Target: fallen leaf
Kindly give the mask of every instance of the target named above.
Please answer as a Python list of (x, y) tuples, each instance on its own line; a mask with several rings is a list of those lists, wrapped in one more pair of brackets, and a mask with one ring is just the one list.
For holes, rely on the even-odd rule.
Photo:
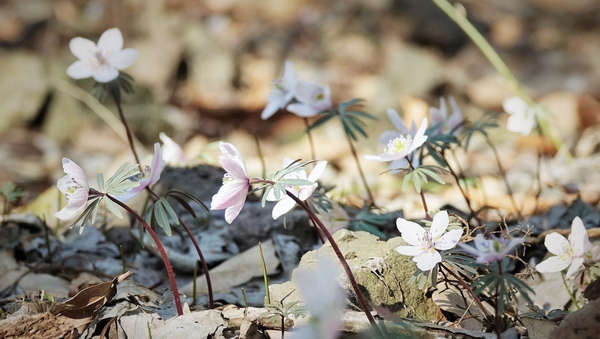
[(558, 326), (553, 322), (545, 319), (541, 319), (529, 317), (522, 317), (521, 321), (527, 329), (528, 333), (528, 337), (531, 339), (545, 339), (550, 337), (550, 333)]

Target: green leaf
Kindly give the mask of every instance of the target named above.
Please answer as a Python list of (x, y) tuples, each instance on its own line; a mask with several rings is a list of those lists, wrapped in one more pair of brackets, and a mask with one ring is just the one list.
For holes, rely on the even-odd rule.
[(97, 173), (97, 181), (100, 192), (106, 192), (105, 187), (105, 185), (103, 175), (102, 173)]
[(176, 225), (179, 225), (179, 219), (176, 213), (170, 204), (169, 201), (164, 198), (160, 198), (159, 200), (163, 206), (169, 217)]
[(422, 167), (421, 166), (420, 171), (436, 181), (441, 184), (445, 184), (445, 182), (438, 174), (433, 171), (432, 171), (427, 168)]

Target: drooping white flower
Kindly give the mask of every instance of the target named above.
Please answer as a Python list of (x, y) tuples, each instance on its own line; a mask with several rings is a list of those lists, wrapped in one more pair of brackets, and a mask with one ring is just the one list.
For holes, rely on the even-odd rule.
[(159, 137), (163, 144), (162, 149), (162, 153), (163, 159), (167, 164), (178, 165), (185, 164), (186, 160), (184, 153), (181, 147), (174, 141), (165, 134), (166, 133), (160, 132)]
[(229, 143), (221, 142), (219, 146), (222, 153), (219, 157), (219, 161), (221, 165), (226, 172), (223, 179), (223, 185), (213, 197), (211, 204), (211, 210), (216, 210), (225, 209), (225, 219), (230, 225), (239, 214), (245, 202), (250, 184), (250, 179), (248, 176), (244, 161), (236, 147)]
[(474, 247), (464, 244), (458, 244), (462, 249), (476, 257), (476, 261), (479, 263), (485, 263), (501, 261), (518, 245), (523, 243), (524, 238), (516, 238), (510, 239), (492, 236), (488, 240), (480, 233), (474, 238)]
[(507, 129), (511, 131), (520, 133), (524, 136), (528, 135), (535, 126), (536, 122), (535, 117), (536, 109), (528, 105), (525, 101), (518, 97), (511, 97), (503, 101), (503, 108), (510, 116), (507, 122)]
[(430, 229), (426, 230), (418, 224), (401, 218), (397, 218), (397, 229), (401, 232), (402, 238), (411, 246), (398, 246), (395, 250), (401, 254), (405, 255), (414, 256), (413, 261), (417, 262), (417, 267), (422, 271), (428, 271), (435, 267), (437, 263), (441, 262), (441, 255), (437, 250), (447, 250), (455, 247), (462, 235), (462, 229), (457, 229), (445, 232), (449, 224), (449, 219), (447, 211), (440, 211), (434, 217)]
[(568, 240), (563, 236), (555, 232), (547, 235), (544, 243), (549, 252), (555, 255), (537, 264), (536, 269), (539, 273), (557, 272), (562, 271), (569, 266), (566, 276), (568, 278), (575, 274), (585, 261), (593, 256), (592, 252), (593, 246), (589, 240), (587, 232), (580, 217), (575, 217), (572, 223), (571, 230)]
[(331, 259), (325, 256), (318, 256), (315, 269), (298, 268), (294, 271), (292, 280), (298, 287), (305, 303), (305, 306), (310, 315), (311, 320), (308, 324), (301, 327), (296, 331), (292, 332), (290, 337), (294, 339), (333, 339), (337, 338), (342, 327), (342, 313), (346, 303), (346, 293), (340, 286), (336, 280), (339, 274), (339, 270)]
[(440, 108), (432, 107), (429, 109), (431, 121), (431, 126), (438, 126), (434, 132), (435, 134), (449, 133), (455, 135), (459, 133), (461, 129), (460, 125), (463, 121), (462, 113), (455, 100), (451, 95), (448, 100), (452, 109), (452, 114), (449, 114), (445, 99), (440, 97)]
[(62, 158), (63, 169), (66, 175), (57, 181), (57, 187), (65, 196), (67, 203), (61, 210), (55, 213), (55, 217), (61, 220), (70, 220), (84, 210), (89, 196), (89, 186), (86, 175), (79, 165), (67, 158)]
[(138, 55), (137, 51), (131, 48), (123, 49), (123, 38), (119, 28), (113, 28), (104, 32), (101, 36), (97, 44), (87, 39), (79, 37), (74, 38), (70, 41), (69, 46), (71, 51), (79, 60), (73, 63), (67, 70), (67, 74), (74, 79), (80, 79), (92, 77), (98, 82), (103, 83), (109, 82), (117, 78), (119, 74), (119, 70), (123, 70), (132, 65)]
[(332, 106), (330, 90), (328, 86), (323, 86), (310, 82), (301, 80), (296, 83), (294, 97), (297, 102), (292, 103), (287, 106), (287, 110), (301, 117), (311, 117), (316, 115), (319, 113), (328, 109)]
[(261, 114), (261, 118), (265, 120), (284, 107), (294, 98), (296, 85), (297, 81), (293, 63), (289, 60), (286, 60), (284, 67), (284, 73), (281, 79), (275, 80), (272, 86), (272, 90), (269, 96), (267, 105)]
[(165, 164), (161, 147), (159, 143), (154, 143), (154, 153), (152, 159), (151, 164), (144, 167), (142, 173), (131, 179), (138, 182), (140, 186), (133, 187), (120, 194), (113, 196), (121, 202), (127, 202), (148, 187), (154, 185), (160, 178), (160, 176), (165, 166)]
[[(425, 132), (427, 125), (427, 118), (423, 118), (421, 125), (417, 131), (409, 131), (404, 124), (396, 111), (392, 109), (388, 109), (387, 113), (390, 120), (399, 131), (385, 131), (380, 137), (380, 143), (385, 146), (384, 152), (380, 156), (367, 155), (364, 157), (368, 160), (379, 161), (383, 162), (392, 161), (390, 165), (390, 169), (396, 169), (405, 167), (408, 163), (405, 158), (425, 143), (427, 139)], [(416, 129), (413, 122), (412, 130)], [(413, 155), (413, 162), (415, 157)]]
[[(318, 186), (316, 182), (323, 172), (327, 164), (327, 161), (319, 161), (308, 176), (305, 170), (290, 173), (285, 175), (282, 179), (301, 179), (313, 182), (313, 185), (304, 185), (300, 186), (294, 185), (285, 185), (285, 189), (302, 201), (304, 201), (309, 198)], [(277, 199), (273, 190), (270, 190), (267, 196), (267, 200), (272, 201), (278, 201), (274, 207), (272, 213), (273, 219), (276, 219), (292, 210), (295, 207), (296, 203), (292, 198), (286, 195)], [(284, 158), (283, 164), (283, 168), (288, 167), (293, 161), (289, 158)]]

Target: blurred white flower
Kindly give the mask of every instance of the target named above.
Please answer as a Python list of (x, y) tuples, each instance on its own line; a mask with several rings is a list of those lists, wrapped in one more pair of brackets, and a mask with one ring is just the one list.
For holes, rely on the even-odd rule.
[(80, 79), (92, 77), (98, 82), (105, 83), (112, 81), (118, 77), (119, 71), (131, 66), (138, 56), (138, 52), (131, 48), (123, 49), (123, 38), (119, 28), (112, 28), (104, 32), (101, 36), (97, 44), (87, 39), (79, 37), (71, 39), (69, 46), (71, 51), (79, 60), (70, 65), (67, 70), (67, 74), (74, 79)]
[(402, 237), (410, 246), (398, 246), (395, 250), (401, 254), (410, 256), (414, 256), (413, 261), (417, 262), (417, 267), (422, 271), (428, 271), (435, 267), (437, 263), (441, 262), (441, 255), (437, 250), (447, 250), (455, 247), (462, 235), (462, 229), (457, 229), (445, 232), (449, 224), (449, 219), (447, 211), (440, 211), (434, 217), (430, 229), (426, 230), (418, 224), (401, 218), (397, 218), (397, 227), (400, 232)]
[(498, 261), (502, 261), (516, 246), (523, 243), (524, 238), (517, 238), (509, 239), (501, 237), (499, 238), (492, 236), (487, 240), (481, 233), (474, 238), (474, 247), (462, 243), (458, 245), (468, 253), (477, 257), (476, 261), (479, 263), (486, 263)]
[(81, 167), (66, 157), (62, 159), (63, 169), (66, 175), (57, 181), (57, 187), (65, 196), (67, 203), (61, 210), (55, 213), (55, 217), (62, 220), (70, 220), (84, 210), (89, 196), (89, 185), (85, 174)]
[(566, 274), (567, 278), (572, 277), (583, 264), (585, 260), (593, 257), (593, 246), (589, 240), (587, 232), (580, 217), (575, 217), (572, 223), (571, 230), (568, 240), (563, 236), (555, 232), (547, 235), (544, 243), (549, 252), (555, 255), (536, 265), (536, 270), (541, 273), (558, 272), (563, 270), (568, 267), (569, 268)]
[[(413, 121), (410, 132), (404, 124), (396, 111), (392, 109), (388, 109), (387, 113), (389, 118), (392, 123), (399, 131), (385, 131), (380, 137), (380, 143), (385, 145), (384, 153), (378, 156), (368, 155), (364, 156), (367, 160), (380, 161), (384, 162), (389, 161), (393, 161), (390, 165), (390, 169), (400, 169), (405, 167), (408, 163), (405, 158), (425, 143), (427, 139), (425, 132), (427, 125), (427, 118), (423, 118), (421, 125), (417, 131)], [(412, 156), (414, 162), (416, 157)]]
[(452, 109), (452, 114), (449, 114), (445, 99), (440, 97), (440, 108), (430, 107), (429, 111), (431, 120), (431, 126), (438, 126), (434, 132), (435, 134), (449, 133), (453, 135), (457, 135), (463, 127), (459, 127), (463, 121), (462, 113), (455, 100), (451, 95), (448, 100)]
[(301, 327), (296, 331), (292, 332), (290, 338), (297, 339), (333, 339), (337, 338), (342, 327), (342, 313), (346, 303), (346, 293), (340, 286), (336, 280), (339, 274), (339, 270), (331, 259), (325, 256), (318, 256), (315, 269), (298, 268), (294, 271), (292, 280), (298, 287), (305, 303), (305, 306), (310, 315), (311, 320), (308, 324)]
[(211, 210), (216, 210), (225, 209), (225, 219), (230, 225), (239, 214), (245, 202), (250, 184), (250, 179), (248, 176), (244, 161), (236, 147), (229, 143), (221, 142), (219, 146), (222, 153), (219, 157), (219, 161), (221, 165), (226, 172), (223, 179), (223, 184), (217, 193), (213, 196), (211, 204)]
[(272, 85), (272, 90), (269, 96), (267, 105), (261, 114), (261, 119), (266, 120), (280, 109), (286, 106), (294, 97), (296, 85), (297, 81), (293, 63), (289, 60), (286, 60), (284, 67), (284, 73), (281, 79), (275, 80)]
[(536, 109), (527, 105), (525, 101), (518, 97), (511, 97), (503, 101), (503, 108), (510, 116), (507, 123), (507, 129), (511, 131), (520, 133), (524, 136), (528, 135), (535, 126), (536, 122), (535, 117)]
[(328, 109), (332, 106), (330, 90), (328, 86), (323, 86), (310, 82), (301, 80), (296, 83), (294, 97), (297, 102), (293, 102), (287, 106), (287, 110), (301, 117), (312, 117)]
[(164, 133), (162, 132), (158, 135), (163, 144), (162, 151), (163, 156), (163, 160), (168, 164), (175, 165), (180, 165), (185, 163), (186, 159), (183, 151), (181, 147)]
[[(301, 179), (313, 182), (313, 185), (304, 185), (300, 186), (292, 185), (285, 185), (285, 189), (302, 201), (304, 201), (311, 196), (318, 185), (316, 182), (323, 172), (327, 164), (327, 161), (318, 162), (308, 177), (305, 170), (290, 173), (282, 177), (282, 179)], [(267, 200), (272, 201), (278, 201), (274, 207), (272, 213), (273, 219), (276, 219), (292, 210), (295, 207), (296, 203), (292, 198), (286, 195), (278, 199), (277, 199), (273, 190), (270, 190), (267, 196)], [(293, 161), (289, 158), (284, 158), (283, 163), (283, 168), (288, 167)]]

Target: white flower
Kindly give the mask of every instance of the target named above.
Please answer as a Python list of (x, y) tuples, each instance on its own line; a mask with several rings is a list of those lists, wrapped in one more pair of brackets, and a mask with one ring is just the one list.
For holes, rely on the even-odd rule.
[(296, 83), (295, 92), (294, 96), (297, 102), (292, 103), (287, 106), (287, 110), (301, 117), (311, 117), (316, 115), (319, 113), (328, 109), (332, 106), (330, 90), (328, 86), (323, 86), (310, 82), (301, 80)]
[(461, 129), (460, 125), (463, 121), (462, 113), (455, 100), (451, 95), (449, 101), (452, 108), (452, 113), (450, 116), (444, 98), (440, 98), (440, 108), (430, 107), (429, 112), (430, 110), (431, 124), (433, 126), (438, 126), (434, 132), (436, 134), (449, 133), (453, 135), (457, 135)]
[[(296, 186), (292, 185), (285, 185), (285, 189), (302, 201), (304, 201), (311, 196), (318, 185), (316, 182), (321, 175), (327, 164), (327, 161), (318, 162), (308, 177), (306, 171), (302, 170), (297, 172), (293, 172), (286, 175), (281, 179), (301, 179), (313, 182), (315, 184), (309, 185)], [(272, 213), (273, 219), (276, 219), (292, 210), (295, 207), (296, 203), (292, 198), (286, 195), (278, 200), (275, 196), (274, 190), (270, 190), (267, 196), (267, 200), (272, 201), (278, 201), (274, 207)], [(285, 168), (293, 162), (290, 158), (284, 158), (283, 167)]]
[[(380, 142), (385, 146), (384, 153), (378, 156), (368, 155), (364, 156), (367, 160), (382, 161), (382, 162), (391, 161), (390, 169), (396, 169), (405, 167), (408, 163), (405, 158), (425, 143), (427, 139), (425, 132), (427, 125), (427, 118), (423, 118), (421, 125), (418, 130), (411, 126), (412, 131), (409, 131), (404, 124), (396, 111), (392, 109), (388, 109), (387, 113), (390, 120), (399, 131), (385, 131), (380, 137)], [(413, 155), (413, 162), (415, 157)]]
[(405, 255), (414, 256), (413, 261), (417, 262), (417, 267), (422, 271), (428, 271), (435, 267), (437, 263), (441, 262), (441, 254), (436, 250), (447, 250), (455, 247), (462, 235), (462, 229), (458, 229), (452, 230), (444, 234), (449, 224), (448, 212), (444, 211), (440, 211), (434, 216), (431, 227), (428, 231), (415, 222), (408, 221), (402, 218), (397, 218), (397, 229), (401, 232), (402, 238), (411, 246), (398, 246), (395, 250), (401, 254)]
[(284, 73), (281, 79), (275, 80), (272, 86), (272, 90), (269, 96), (267, 105), (260, 116), (264, 121), (270, 117), (280, 109), (286, 106), (293, 99), (297, 81), (293, 63), (289, 60), (286, 60), (284, 67)]
[(499, 238), (492, 236), (488, 239), (484, 238), (483, 234), (479, 233), (474, 240), (474, 247), (464, 244), (458, 244), (462, 249), (476, 257), (478, 263), (487, 263), (497, 261), (501, 261), (518, 245), (523, 243), (524, 238), (512, 238), (514, 239)]
[(510, 116), (507, 123), (507, 129), (514, 132), (518, 132), (525, 136), (529, 134), (536, 124), (535, 118), (536, 108), (529, 107), (525, 101), (518, 97), (511, 97), (503, 101), (503, 108)]
[(55, 217), (62, 220), (68, 220), (78, 215), (85, 208), (89, 195), (89, 186), (86, 175), (79, 165), (67, 158), (62, 158), (63, 169), (66, 175), (57, 181), (57, 187), (65, 196), (67, 203), (68, 204), (59, 211), (55, 213)]
[(142, 173), (131, 179), (138, 182), (140, 186), (133, 187), (122, 193), (114, 196), (117, 199), (122, 202), (127, 202), (148, 187), (154, 185), (159, 179), (165, 165), (165, 161), (163, 159), (162, 151), (159, 143), (154, 143), (154, 154), (150, 165), (145, 166)]
[(159, 137), (163, 143), (162, 152), (163, 160), (168, 164), (178, 165), (186, 163), (186, 159), (183, 151), (181, 147), (164, 133), (162, 131), (159, 135)]
[(248, 176), (244, 161), (236, 147), (229, 143), (221, 142), (219, 146), (222, 153), (219, 157), (219, 161), (221, 165), (226, 172), (223, 179), (223, 185), (213, 197), (211, 204), (211, 210), (216, 210), (225, 209), (225, 219), (230, 225), (239, 214), (245, 202), (250, 184), (250, 179)]
[(555, 255), (537, 264), (536, 269), (539, 273), (557, 272), (561, 271), (568, 267), (567, 278), (571, 277), (583, 264), (585, 260), (592, 257), (592, 252), (593, 246), (589, 240), (587, 232), (580, 217), (576, 217), (572, 222), (571, 233), (568, 240), (563, 236), (555, 232), (547, 235), (544, 243), (549, 252)]
[(298, 268), (293, 274), (293, 281), (298, 287), (305, 303), (305, 306), (311, 317), (311, 321), (306, 325), (291, 333), (291, 338), (296, 339), (334, 339), (339, 336), (339, 332), (342, 327), (342, 312), (346, 303), (346, 293), (339, 285), (336, 280), (339, 274), (338, 269), (332, 260), (325, 256), (319, 256), (317, 260), (315, 269)]
[(67, 70), (67, 74), (74, 79), (80, 79), (92, 77), (98, 82), (103, 83), (109, 82), (117, 78), (119, 74), (119, 70), (123, 70), (132, 65), (138, 55), (137, 51), (131, 48), (123, 49), (123, 38), (119, 28), (113, 28), (104, 32), (101, 36), (97, 45), (93, 42), (87, 39), (79, 37), (74, 38), (70, 41), (69, 46), (71, 51), (79, 60), (73, 63)]

